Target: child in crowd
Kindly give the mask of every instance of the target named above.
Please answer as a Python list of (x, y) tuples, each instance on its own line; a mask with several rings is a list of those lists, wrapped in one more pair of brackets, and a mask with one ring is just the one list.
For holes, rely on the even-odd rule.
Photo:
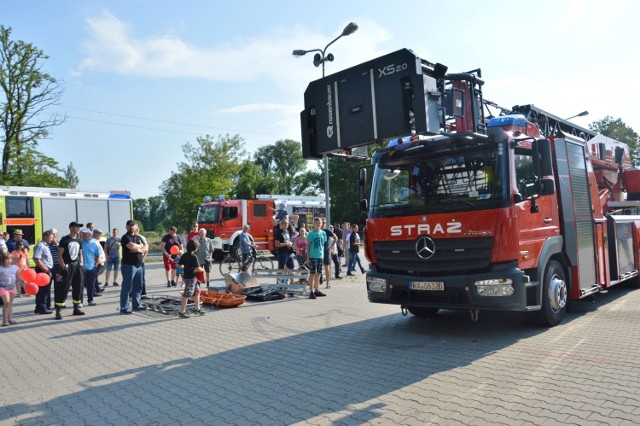
[(304, 228), (300, 228), (298, 236), (294, 240), (294, 246), (296, 258), (300, 268), (304, 268), (306, 253), (307, 243), (306, 239), (307, 235), (307, 230)]
[(19, 277), (19, 271), (17, 266), (11, 264), (11, 254), (7, 253), (2, 253), (0, 256), (0, 297), (3, 303), (3, 315), (2, 326), (6, 326), (16, 324), (16, 322), (13, 318), (13, 309), (12, 305), (16, 292), (16, 283)]
[(177, 265), (176, 270), (176, 283), (180, 283), (180, 287), (184, 287), (184, 270), (181, 266), (179, 262), (180, 259), (183, 254), (183, 250), (179, 250), (173, 260), (176, 264)]
[(186, 312), (186, 307), (189, 299), (193, 297), (195, 304), (195, 309), (194, 314), (199, 315), (204, 315), (205, 313), (200, 306), (200, 285), (195, 274), (200, 271), (204, 272), (204, 268), (200, 266), (196, 254), (199, 247), (199, 241), (196, 239), (192, 239), (187, 242), (187, 253), (181, 256), (177, 263), (184, 270), (184, 289), (182, 295), (182, 299), (179, 318), (188, 318), (192, 315)]
[(18, 270), (18, 277), (16, 283), (16, 291), (17, 297), (22, 297), (22, 287), (24, 283), (21, 277), (21, 274), (28, 266), (29, 251), (25, 248), (23, 241), (19, 241), (16, 243), (15, 250), (11, 253), (12, 261), (13, 265), (17, 266)]

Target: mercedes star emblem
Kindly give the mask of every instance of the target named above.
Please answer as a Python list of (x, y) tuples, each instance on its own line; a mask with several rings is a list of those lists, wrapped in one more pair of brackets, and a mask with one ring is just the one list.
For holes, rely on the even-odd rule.
[(435, 253), (435, 243), (432, 238), (426, 236), (422, 236), (417, 240), (416, 245), (416, 253), (421, 259), (426, 260), (430, 259)]

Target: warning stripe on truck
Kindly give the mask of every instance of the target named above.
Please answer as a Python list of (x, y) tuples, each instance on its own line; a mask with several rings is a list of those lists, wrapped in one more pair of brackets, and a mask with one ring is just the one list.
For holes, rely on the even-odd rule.
[(35, 225), (35, 224), (38, 220), (39, 219), (33, 218), (29, 218), (11, 219), (5, 218), (2, 223), (6, 226), (24, 226)]

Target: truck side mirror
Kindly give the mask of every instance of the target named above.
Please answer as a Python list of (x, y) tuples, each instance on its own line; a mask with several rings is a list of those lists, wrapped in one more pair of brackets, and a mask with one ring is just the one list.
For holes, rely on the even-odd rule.
[(623, 159), (624, 152), (624, 148), (620, 147), (616, 147), (615, 150), (615, 163), (617, 164), (621, 164)]
[(366, 191), (367, 185), (367, 170), (365, 167), (361, 167), (359, 170), (358, 189), (359, 187), (359, 199), (361, 199), (365, 198)]
[(365, 198), (361, 198), (360, 201), (359, 205), (361, 213), (366, 214), (368, 211), (368, 200)]
[(542, 177), (545, 176), (549, 176), (553, 174), (552, 160), (551, 153), (550, 141), (547, 139), (541, 139), (539, 140), (534, 140), (532, 144), (533, 158), (534, 162), (538, 171), (538, 176)]

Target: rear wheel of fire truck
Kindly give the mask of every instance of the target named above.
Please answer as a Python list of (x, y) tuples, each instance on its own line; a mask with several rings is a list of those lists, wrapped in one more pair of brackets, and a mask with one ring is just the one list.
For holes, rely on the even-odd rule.
[(407, 307), (407, 310), (413, 315), (420, 318), (434, 318), (437, 314), (439, 312), (439, 308), (419, 307)]
[(548, 264), (544, 275), (541, 310), (536, 312), (538, 322), (544, 326), (556, 326), (561, 322), (567, 309), (569, 294), (569, 289), (564, 270), (561, 264), (557, 261), (551, 260)]

